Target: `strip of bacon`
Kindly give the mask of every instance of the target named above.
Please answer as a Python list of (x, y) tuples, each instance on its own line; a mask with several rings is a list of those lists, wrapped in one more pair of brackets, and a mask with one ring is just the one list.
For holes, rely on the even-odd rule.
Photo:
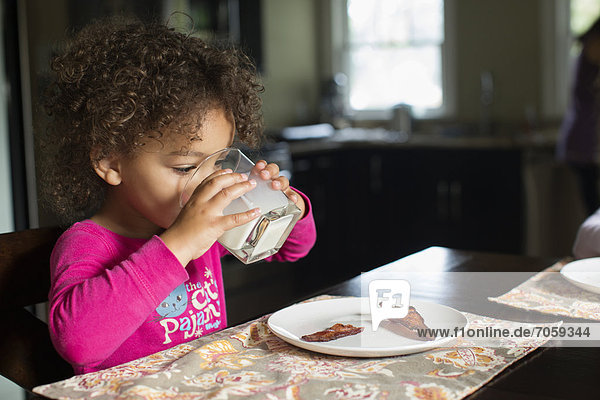
[(332, 326), (324, 330), (307, 335), (302, 336), (301, 339), (308, 342), (326, 342), (338, 339), (340, 338), (357, 334), (363, 331), (365, 327), (355, 327), (350, 324), (345, 325), (340, 323), (337, 323)]
[(408, 314), (403, 318), (394, 318), (382, 321), (380, 326), (397, 334), (411, 339), (423, 341), (430, 341), (435, 339), (435, 337), (431, 335), (428, 327), (422, 317), (413, 306), (409, 306)]

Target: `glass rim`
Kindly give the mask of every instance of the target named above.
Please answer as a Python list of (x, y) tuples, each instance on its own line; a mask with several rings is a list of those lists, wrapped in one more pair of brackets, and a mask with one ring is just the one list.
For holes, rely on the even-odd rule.
[(185, 194), (187, 187), (201, 168), (202, 164), (203, 164), (209, 160), (213, 159), (221, 154), (226, 153), (236, 153), (237, 155), (236, 165), (231, 169), (233, 170), (237, 169), (241, 162), (243, 158), (246, 158), (250, 163), (254, 164), (254, 162), (247, 157), (239, 148), (230, 146), (218, 150), (210, 154), (205, 157), (199, 162), (194, 166), (195, 170), (193, 174), (189, 178), (185, 184), (183, 189), (180, 195), (179, 202), (180, 207), (183, 208), (184, 206), (183, 198)]
[(236, 152), (240, 154), (240, 156), (244, 154), (243, 153), (240, 149), (235, 147), (229, 146), (216, 151), (208, 155), (201, 160), (196, 166), (196, 168), (198, 167), (207, 160), (219, 154), (226, 152), (230, 152), (235, 150)]

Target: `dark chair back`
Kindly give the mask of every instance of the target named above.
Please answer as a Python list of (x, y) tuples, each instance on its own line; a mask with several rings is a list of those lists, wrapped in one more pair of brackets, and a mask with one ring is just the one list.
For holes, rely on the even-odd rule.
[(0, 234), (0, 313), (2, 320), (2, 327), (0, 331), (0, 374), (30, 392), (33, 387), (66, 378), (73, 375), (72, 367), (58, 355), (50, 340), (47, 324), (32, 314), (26, 307), (47, 301), (50, 284), (50, 275), (49, 260), (52, 249), (61, 232), (59, 228), (40, 228), (11, 233)]

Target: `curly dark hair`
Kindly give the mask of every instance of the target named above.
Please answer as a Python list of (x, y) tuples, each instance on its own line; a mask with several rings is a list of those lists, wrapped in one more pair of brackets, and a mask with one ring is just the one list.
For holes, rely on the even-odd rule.
[(66, 223), (91, 216), (101, 205), (107, 185), (93, 170), (93, 165), (110, 154), (132, 155), (142, 147), (147, 138), (160, 140), (166, 130), (185, 135), (190, 140), (202, 139), (193, 136), (209, 109), (223, 108), (234, 120), (239, 141), (252, 147), (257, 145), (262, 134), (262, 119), (260, 94), (263, 90), (254, 65), (242, 52), (230, 46), (210, 45), (201, 39), (176, 31), (164, 24), (156, 22), (145, 22), (119, 17), (109, 17), (92, 23), (81, 30), (65, 43), (64, 50), (51, 60), (53, 80), (47, 88), (43, 104), (50, 118), (46, 131), (43, 155), (47, 160), (41, 174), (43, 193), (54, 212)]

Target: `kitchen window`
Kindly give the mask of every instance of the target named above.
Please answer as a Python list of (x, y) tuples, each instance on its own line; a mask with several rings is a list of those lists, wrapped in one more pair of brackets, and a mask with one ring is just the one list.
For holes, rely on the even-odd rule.
[(346, 105), (348, 112), (357, 118), (388, 118), (389, 110), (400, 103), (411, 105), (415, 116), (437, 116), (446, 115), (452, 107), (452, 95), (448, 77), (451, 69), (451, 35), (447, 29), (446, 19), (450, 16), (449, 0), (344, 0), (345, 13), (342, 52), (342, 69), (347, 77), (347, 92)]

